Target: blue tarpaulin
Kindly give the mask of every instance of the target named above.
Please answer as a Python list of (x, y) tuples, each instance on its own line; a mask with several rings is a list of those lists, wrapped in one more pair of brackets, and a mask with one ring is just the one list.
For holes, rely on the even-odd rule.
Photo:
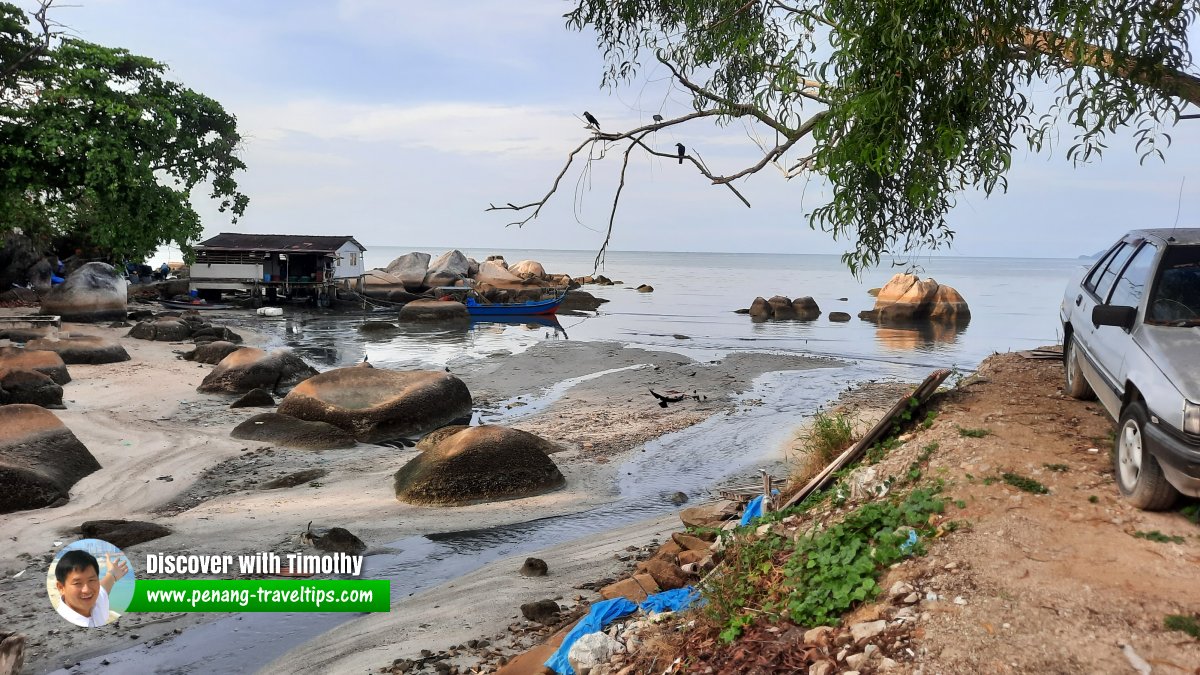
[(742, 515), (739, 525), (744, 526), (749, 525), (753, 520), (762, 516), (763, 512), (762, 504), (764, 497), (761, 495), (751, 500), (747, 505)]
[(644, 612), (654, 612), (679, 611), (686, 608), (699, 598), (699, 594), (692, 586), (660, 592), (650, 596), (638, 606)]
[(560, 675), (575, 675), (568, 661), (567, 656), (572, 645), (582, 636), (603, 630), (608, 624), (617, 619), (632, 613), (638, 609), (638, 605), (624, 598), (615, 598), (594, 604), (587, 615), (565, 636), (560, 647), (544, 664)]

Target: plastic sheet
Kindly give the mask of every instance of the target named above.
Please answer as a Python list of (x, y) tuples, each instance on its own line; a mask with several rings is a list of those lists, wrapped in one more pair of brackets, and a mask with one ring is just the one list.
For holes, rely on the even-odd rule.
[(687, 608), (700, 597), (699, 592), (690, 586), (666, 591), (651, 595), (638, 606), (644, 612), (650, 612), (679, 611)]
[(763, 515), (763, 501), (764, 497), (760, 495), (751, 500), (747, 505), (742, 515), (739, 525), (744, 527)]
[(632, 613), (638, 609), (638, 605), (624, 598), (616, 598), (593, 604), (589, 611), (564, 638), (560, 648), (543, 664), (561, 675), (575, 675), (568, 661), (567, 656), (572, 645), (581, 637), (590, 633), (601, 631), (612, 621)]

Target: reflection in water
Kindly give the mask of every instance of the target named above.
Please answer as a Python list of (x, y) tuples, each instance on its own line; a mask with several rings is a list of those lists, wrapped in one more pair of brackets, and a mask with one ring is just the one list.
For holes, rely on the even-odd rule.
[(877, 324), (876, 339), (882, 346), (895, 351), (939, 351), (955, 344), (960, 334), (964, 334), (969, 323), (969, 319), (956, 323), (950, 323), (930, 321), (918, 322), (881, 322)]

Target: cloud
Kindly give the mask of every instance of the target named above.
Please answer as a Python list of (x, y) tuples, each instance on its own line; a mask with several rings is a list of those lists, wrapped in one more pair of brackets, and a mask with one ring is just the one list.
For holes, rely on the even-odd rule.
[(354, 103), (320, 99), (305, 99), (276, 104), (243, 106), (239, 111), (239, 121), (249, 143), (292, 143), (297, 135), (319, 139), (390, 144), (411, 148), (424, 148), (452, 154), (474, 155), (509, 154), (527, 156), (561, 155), (581, 139), (583, 124), (569, 112), (544, 107), (490, 103), (444, 102), (406, 105)]

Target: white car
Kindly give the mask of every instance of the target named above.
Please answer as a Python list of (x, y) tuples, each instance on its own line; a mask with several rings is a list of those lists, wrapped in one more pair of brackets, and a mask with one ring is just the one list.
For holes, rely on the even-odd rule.
[(1060, 312), (1064, 333), (1065, 391), (1079, 399), (1097, 398), (1118, 424), (1113, 457), (1117, 485), (1122, 495), (1139, 508), (1153, 511), (1171, 508), (1180, 493), (1200, 498), (1200, 229), (1157, 229), (1130, 231), (1066, 289)]

